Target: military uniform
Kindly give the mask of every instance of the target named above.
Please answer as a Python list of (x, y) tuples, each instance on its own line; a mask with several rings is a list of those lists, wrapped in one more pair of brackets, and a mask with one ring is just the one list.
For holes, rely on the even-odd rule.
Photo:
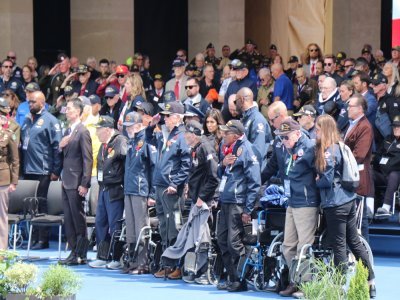
[(258, 90), (257, 97), (257, 103), (259, 107), (261, 113), (267, 120), (268, 118), (268, 104), (261, 104), (260, 101), (262, 99), (266, 99), (270, 104), (272, 101), (273, 92), (274, 86), (274, 82), (275, 81), (271, 80), (269, 85), (265, 86), (261, 85)]
[(19, 162), (18, 147), (18, 143), (13, 132), (11, 130), (7, 129), (0, 125), (0, 249), (4, 250), (8, 250), (8, 204), (9, 196), (8, 189), (10, 184), (18, 185)]
[(61, 86), (66, 78), (69, 74), (59, 73), (58, 73), (51, 78), (50, 85), (50, 94), (48, 98), (47, 97), (47, 102), (51, 105), (56, 104), (56, 102), (59, 96), (62, 95), (63, 91), (61, 88)]

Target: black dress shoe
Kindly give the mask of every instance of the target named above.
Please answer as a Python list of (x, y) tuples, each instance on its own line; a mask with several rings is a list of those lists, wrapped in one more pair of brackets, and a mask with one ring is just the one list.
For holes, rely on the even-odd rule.
[(230, 285), (232, 284), (231, 282), (227, 280), (227, 281), (220, 283), (218, 283), (217, 288), (219, 290), (227, 290)]
[(60, 260), (58, 263), (58, 264), (63, 265), (67, 265), (69, 261), (71, 261), (75, 259), (76, 259), (76, 255), (73, 250), (72, 252), (71, 250), (71, 252), (67, 258), (65, 259)]
[(37, 244), (32, 247), (31, 246), (31, 250), (37, 250), (48, 249), (49, 247), (49, 243), (47, 242), (38, 242)]
[(376, 289), (375, 285), (371, 285), (370, 284), (369, 289), (370, 298), (373, 299), (376, 297)]
[(227, 289), (228, 292), (236, 292), (247, 291), (247, 284), (244, 280), (242, 281), (238, 281), (232, 282), (232, 283)]

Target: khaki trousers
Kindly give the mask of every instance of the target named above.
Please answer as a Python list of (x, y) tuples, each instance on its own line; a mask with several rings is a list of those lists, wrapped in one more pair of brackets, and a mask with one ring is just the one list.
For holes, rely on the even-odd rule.
[(3, 250), (7, 250), (8, 248), (8, 235), (9, 231), (8, 222), (8, 214), (9, 196), (8, 187), (10, 186), (6, 185), (8, 186), (0, 186), (0, 249)]

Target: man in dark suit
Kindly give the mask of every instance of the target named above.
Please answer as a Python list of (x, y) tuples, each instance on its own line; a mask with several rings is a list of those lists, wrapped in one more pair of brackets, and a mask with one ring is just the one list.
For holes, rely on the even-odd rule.
[(83, 104), (79, 99), (75, 99), (67, 103), (66, 116), (70, 125), (60, 143), (60, 149), (62, 149), (63, 157), (62, 192), (66, 234), (68, 243), (72, 250), (68, 258), (60, 262), (61, 264), (72, 265), (85, 264), (87, 259), (87, 252), (89, 244), (87, 236), (87, 229), (84, 208), (84, 200), (90, 186), (92, 167), (93, 162), (91, 137), (89, 132), (80, 121), (80, 116), (83, 110)]

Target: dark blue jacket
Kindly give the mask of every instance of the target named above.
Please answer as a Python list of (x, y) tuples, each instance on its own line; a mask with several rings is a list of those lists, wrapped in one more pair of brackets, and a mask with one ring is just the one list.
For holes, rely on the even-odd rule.
[(4, 82), (4, 78), (0, 78), (0, 92), (1, 94), (4, 90), (9, 89), (13, 91), (18, 97), (18, 98), (20, 101), (21, 102), (25, 101), (26, 97), (26, 95), (24, 90), (23, 83), (17, 78), (13, 77), (12, 76), (8, 82)]
[(59, 143), (62, 137), (59, 121), (52, 115), (44, 109), (41, 113), (33, 116), (26, 117), (21, 129), (21, 141), (23, 156), (23, 170), (24, 174), (30, 174), (47, 175), (53, 173), (60, 176), (62, 165), (61, 153), (59, 150)]
[(137, 133), (134, 138), (129, 140), (128, 145), (128, 149), (125, 163), (124, 186), (124, 193), (130, 195), (148, 197), (154, 198), (154, 192), (152, 186), (152, 176), (154, 168), (154, 159), (157, 151), (155, 146), (148, 144), (145, 140), (145, 128), (143, 130)]
[(351, 192), (342, 188), (340, 181), (341, 175), (343, 168), (343, 162), (341, 153), (339, 145), (335, 144), (333, 147), (329, 147), (325, 152), (325, 157), (326, 167), (325, 172), (321, 173), (318, 172), (319, 179), (316, 182), (317, 187), (319, 188), (321, 200), (321, 207), (323, 208), (334, 207), (342, 205), (351, 201), (355, 199), (356, 195), (354, 192)]
[(363, 96), (367, 102), (368, 109), (367, 110), (365, 113), (365, 114), (371, 125), (373, 128), (375, 125), (375, 121), (378, 104), (378, 102), (375, 96), (368, 91), (367, 92), (364, 96)]
[(286, 149), (282, 142), (275, 140), (273, 154), (262, 174), (263, 181), (268, 179), (277, 172), (277, 168), (279, 168), (278, 175), (283, 183), (285, 179), (290, 181), (290, 195), (288, 203), (292, 208), (307, 207), (315, 207), (319, 205), (319, 195), (317, 191), (315, 180), (316, 174), (314, 167), (314, 163), (315, 155), (314, 151), (315, 142), (311, 140), (303, 133), (293, 149)]
[(252, 212), (255, 206), (256, 198), (260, 188), (261, 183), (259, 163), (256, 156), (253, 151), (252, 146), (244, 135), (241, 139), (237, 140), (231, 153), (238, 157), (232, 166), (224, 167), (221, 162), (220, 164), (218, 173), (222, 179), (226, 175), (226, 182), (223, 190), (220, 194), (220, 199), (221, 203), (234, 203), (243, 206), (244, 213), (248, 214)]
[(266, 157), (268, 148), (270, 143), (272, 139), (271, 131), (270, 127), (266, 121), (265, 117), (258, 111), (258, 107), (252, 107), (243, 113), (243, 117), (242, 122), (244, 124), (246, 137), (253, 146), (253, 150), (256, 155), (259, 162), (261, 162), (260, 165), (262, 165), (262, 163)]
[(175, 127), (169, 134), (164, 146), (164, 138), (161, 133), (153, 134), (154, 127), (148, 127), (146, 133), (146, 140), (157, 148), (155, 167), (153, 177), (153, 185), (167, 188), (170, 186), (176, 188), (180, 194), (183, 190), (183, 187), (188, 178), (191, 165), (190, 151), (184, 138), (184, 126), (183, 124), (178, 127)]
[[(88, 97), (92, 95), (96, 95), (96, 92), (99, 85), (95, 81), (91, 80), (89, 80), (86, 85), (83, 95), (84, 96)], [(72, 85), (74, 92), (76, 92), (78, 95), (79, 96), (81, 91), (82, 85), (80, 81), (79, 80), (75, 80)]]

